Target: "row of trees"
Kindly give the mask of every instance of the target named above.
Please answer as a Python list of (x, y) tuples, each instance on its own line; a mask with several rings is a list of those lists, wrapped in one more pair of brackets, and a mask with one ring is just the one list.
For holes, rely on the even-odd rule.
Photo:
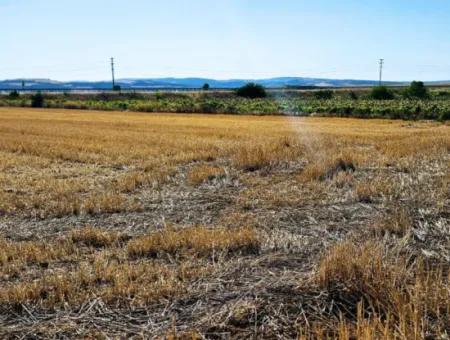
[[(44, 97), (40, 91), (31, 96), (31, 106), (35, 108), (43, 107), (44, 105)], [(20, 96), (19, 92), (17, 90), (13, 90), (13, 91), (9, 93), (9, 99), (15, 100), (13, 99), (18, 99)]]
[[(423, 82), (419, 81), (413, 81), (408, 88), (404, 89), (401, 93), (405, 98), (411, 98), (426, 99), (430, 97), (429, 91), (425, 86)], [(392, 90), (384, 86), (377, 86), (372, 89), (370, 95), (371, 99), (382, 100), (387, 100), (394, 99), (395, 96)]]
[[(409, 86), (401, 92), (401, 95), (407, 98), (411, 98), (426, 99), (430, 97), (429, 92), (422, 81), (413, 81)], [(250, 98), (263, 98), (267, 96), (266, 89), (262, 86), (254, 83), (250, 83), (238, 89), (236, 93), (238, 96)], [(385, 86), (377, 86), (372, 88), (369, 97), (376, 100), (387, 100), (394, 99), (395, 96), (394, 91)], [(322, 90), (314, 92), (314, 97), (317, 99), (327, 100), (333, 98), (333, 91), (329, 90)], [(357, 99), (357, 95), (352, 90), (349, 94), (350, 99)]]
[[(255, 83), (249, 83), (236, 90), (236, 95), (247, 98), (263, 98), (267, 96), (267, 92), (263, 86)], [(408, 88), (404, 89), (401, 93), (402, 96), (408, 98), (413, 98), (426, 99), (430, 97), (429, 92), (422, 81), (413, 81)], [(394, 91), (385, 86), (377, 86), (372, 88), (369, 97), (376, 100), (387, 100), (394, 99), (395, 95)], [(333, 98), (333, 91), (329, 90), (322, 90), (314, 92), (314, 97), (317, 99), (327, 100)], [(350, 99), (357, 99), (357, 95), (352, 90), (349, 94)], [(210, 88), (208, 84), (205, 84), (202, 89), (206, 91)]]

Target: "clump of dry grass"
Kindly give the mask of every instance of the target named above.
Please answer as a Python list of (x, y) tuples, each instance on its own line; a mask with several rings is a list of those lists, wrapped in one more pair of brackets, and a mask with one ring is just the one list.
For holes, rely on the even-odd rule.
[(206, 181), (211, 181), (217, 179), (224, 178), (226, 175), (225, 169), (221, 167), (208, 165), (201, 165), (194, 167), (188, 172), (187, 177), (188, 182), (192, 185), (197, 185), (202, 183)]
[(59, 241), (58, 247), (43, 241), (28, 241), (16, 242), (0, 238), (0, 246), (1, 250), (0, 255), (0, 271), (6, 274), (10, 274), (22, 269), (22, 268), (36, 264), (47, 267), (50, 261), (59, 260), (77, 255), (77, 251), (71, 242), (63, 239)]
[(375, 232), (378, 232), (394, 234), (399, 236), (403, 236), (412, 228), (413, 224), (413, 220), (410, 213), (407, 208), (401, 207), (396, 207), (392, 209), (392, 212), (380, 220), (375, 226)]
[(428, 334), (433, 334), (438, 337), (444, 335), (449, 326), (450, 314), (450, 287), (448, 283), (450, 278), (450, 273), (441, 268), (429, 268), (420, 261), (409, 265), (405, 259), (390, 253), (380, 244), (372, 241), (359, 245), (347, 242), (336, 245), (325, 256), (319, 266), (317, 277), (317, 284), (329, 293), (334, 302), (340, 306), (341, 314), (341, 321), (339, 326), (334, 329), (340, 340), (354, 336), (364, 339), (375, 338), (386, 336), (390, 339), (411, 338), (420, 338)]
[(313, 162), (308, 164), (302, 172), (300, 176), (304, 181), (322, 181), (334, 178), (338, 174), (342, 172), (353, 172), (356, 170), (356, 166), (352, 158), (348, 155), (340, 155), (340, 156), (327, 159), (323, 160), (317, 160)]
[(373, 186), (369, 183), (360, 183), (356, 186), (355, 191), (356, 197), (359, 202), (366, 203), (371, 203), (377, 195), (377, 194)]
[(352, 172), (339, 172), (334, 178), (334, 183), (336, 187), (341, 189), (344, 188), (349, 188), (353, 186), (354, 177)]
[(284, 136), (270, 141), (254, 139), (251, 143), (243, 143), (234, 149), (232, 155), (232, 159), (233, 165), (237, 168), (248, 172), (252, 172), (284, 162), (298, 159), (303, 152), (303, 148), (294, 139)]
[(95, 247), (97, 248), (110, 246), (118, 243), (126, 239), (126, 236), (115, 232), (111, 232), (97, 228), (88, 225), (83, 228), (75, 230), (70, 233), (70, 238), (72, 242), (85, 245), (89, 247)]
[(274, 159), (272, 152), (267, 145), (259, 145), (251, 148), (246, 147), (237, 149), (233, 159), (235, 167), (242, 170), (250, 172), (256, 171), (266, 167), (270, 166)]
[(103, 213), (118, 213), (122, 211), (138, 211), (143, 210), (141, 206), (138, 202), (134, 201), (130, 201), (128, 198), (121, 194), (112, 192), (113, 193), (106, 193), (95, 195), (90, 196), (83, 202), (81, 211), (91, 215)]
[(164, 298), (176, 296), (183, 292), (185, 282), (199, 277), (207, 272), (207, 266), (202, 267), (189, 265), (172, 266), (162, 265), (150, 262), (138, 263), (120, 263), (100, 257), (92, 263), (81, 263), (79, 269), (72, 271), (64, 271), (54, 274), (50, 274), (32, 282), (22, 282), (3, 285), (0, 289), (0, 303), (12, 305), (30, 304), (39, 306), (43, 308), (50, 309), (66, 304), (74, 308), (78, 307), (95, 296), (110, 304), (130, 306), (130, 305), (139, 306)]
[(146, 177), (144, 173), (133, 172), (133, 173), (126, 174), (116, 179), (115, 188), (118, 192), (125, 193), (130, 193), (134, 191), (144, 185), (144, 184), (148, 182), (148, 178)]
[(227, 253), (237, 252), (246, 253), (253, 253), (258, 251), (260, 244), (258, 237), (254, 229), (250, 228), (221, 228), (211, 229), (201, 226), (196, 227), (180, 229), (168, 229), (137, 238), (130, 241), (127, 246), (128, 255), (134, 258), (145, 257), (156, 257), (163, 254), (207, 257), (212, 256), (216, 252), (219, 254), (224, 252)]
[(257, 221), (253, 215), (246, 213), (238, 212), (234, 212), (236, 213), (231, 213), (223, 214), (220, 219), (219, 218), (218, 224), (222, 226), (232, 228), (240, 225), (244, 225), (250, 227), (257, 227)]
[(154, 166), (151, 162), (150, 164), (139, 164), (138, 169), (117, 177), (114, 181), (111, 186), (112, 191), (129, 194), (134, 192), (142, 188), (149, 187), (149, 186), (154, 188), (166, 182), (169, 176), (171, 176), (175, 171), (169, 166), (166, 168), (159, 168)]
[[(382, 245), (378, 245), (374, 243), (366, 243), (359, 247), (354, 245), (350, 242), (346, 242), (333, 247), (324, 258), (320, 264), (318, 274), (319, 285), (322, 287), (332, 287), (341, 284), (356, 291), (363, 292), (373, 291), (374, 295), (380, 293), (385, 290), (385, 286), (393, 281), (391, 275), (395, 275), (404, 280), (405, 273), (399, 272), (394, 273), (384, 260), (384, 250)], [(373, 297), (377, 300), (380, 300), (378, 295)]]
[(378, 176), (375, 178), (357, 184), (354, 189), (354, 194), (356, 199), (360, 202), (367, 203), (371, 203), (380, 199), (391, 201), (397, 200), (401, 197), (402, 193), (402, 187), (401, 182), (394, 177), (390, 177), (386, 176)]

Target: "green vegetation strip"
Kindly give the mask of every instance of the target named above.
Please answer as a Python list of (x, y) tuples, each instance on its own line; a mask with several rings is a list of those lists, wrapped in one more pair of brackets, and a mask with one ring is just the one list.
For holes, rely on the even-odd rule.
[(0, 106), (27, 107), (34, 107), (38, 106), (50, 108), (129, 111), (146, 112), (238, 114), (308, 116), (314, 114), (322, 116), (356, 117), (367, 118), (415, 119), (450, 120), (450, 91), (435, 91), (423, 98), (412, 97), (402, 91), (392, 92), (392, 99), (373, 99), (368, 91), (328, 91), (299, 92), (291, 91), (271, 91), (266, 98), (244, 98), (232, 93), (211, 92), (179, 94), (169, 93), (141, 94), (137, 93), (97, 94), (78, 95), (74, 94), (44, 94), (42, 102), (35, 96), (26, 95), (0, 96)]

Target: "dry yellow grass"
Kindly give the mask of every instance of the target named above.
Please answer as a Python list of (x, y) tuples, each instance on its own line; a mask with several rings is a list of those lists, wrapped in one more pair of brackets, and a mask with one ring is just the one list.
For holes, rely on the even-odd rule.
[(59, 244), (57, 247), (42, 241), (30, 241), (16, 242), (0, 238), (0, 246), (2, 250), (0, 254), (0, 272), (7, 276), (14, 275), (30, 266), (36, 265), (46, 267), (53, 261), (60, 261), (78, 257), (78, 251), (72, 242), (65, 240), (60, 240)]
[(81, 262), (78, 270), (70, 271), (62, 271), (57, 274), (48, 274), (39, 279), (32, 282), (22, 282), (4, 285), (0, 290), (0, 303), (13, 305), (28, 304), (36, 305), (51, 310), (65, 304), (75, 309), (96, 296), (102, 298), (106, 303), (127, 305), (144, 305), (161, 299), (165, 297), (173, 297), (184, 292), (186, 281), (201, 277), (207, 272), (207, 264), (194, 266), (190, 265), (170, 266), (153, 263), (119, 263), (113, 260), (104, 260), (100, 258), (91, 263)]
[(170, 229), (137, 238), (129, 242), (127, 248), (129, 256), (136, 257), (155, 257), (162, 254), (193, 256), (208, 256), (219, 255), (224, 252), (227, 253), (233, 252), (248, 253), (254, 253), (258, 251), (260, 242), (254, 229), (250, 228), (234, 228), (229, 229), (225, 228), (220, 228), (210, 229), (200, 226), (178, 230)]
[[(353, 337), (360, 339), (371, 339), (375, 338), (390, 339), (422, 339), (428, 334), (434, 334), (439, 337), (445, 337), (450, 309), (450, 273), (443, 268), (427, 268), (421, 261), (411, 264), (404, 258), (395, 254), (389, 254), (380, 242), (371, 241), (358, 245), (348, 242), (336, 245), (329, 251), (323, 259), (318, 270), (317, 279), (319, 285), (331, 293), (344, 304), (348, 304), (346, 319), (342, 318), (335, 334), (339, 339), (347, 339)], [(357, 309), (352, 316), (350, 310), (356, 307), (352, 304), (355, 299), (359, 301)]]
[[(339, 159), (344, 165), (371, 166), (382, 163), (403, 166), (412, 157), (427, 157), (449, 150), (448, 126), (432, 123), (418, 123), (419, 129), (408, 128), (400, 121), (396, 122), (375, 120), (369, 121), (350, 119), (320, 118), (299, 119), (278, 117), (248, 117), (216, 115), (184, 115), (46, 110), (0, 108), (0, 163), (3, 170), (0, 174), (0, 182), (4, 189), (0, 194), (0, 211), (9, 214), (25, 214), (38, 217), (140, 210), (142, 206), (133, 198), (137, 191), (150, 190), (167, 181), (178, 165), (200, 160), (223, 159), (238, 169), (253, 171), (277, 164), (307, 159), (308, 163), (302, 175), (306, 180), (323, 179), (340, 170)], [(192, 174), (190, 179), (195, 183), (214, 174), (204, 173), (212, 170), (200, 169), (197, 175)]]
[(349, 155), (340, 155), (342, 156), (333, 157), (330, 159), (325, 159), (321, 161), (314, 161), (309, 164), (304, 170), (301, 175), (301, 178), (307, 181), (316, 180), (322, 181), (327, 179), (331, 179), (342, 172), (353, 172), (357, 169), (352, 159)]
[(299, 143), (299, 142), (294, 139), (291, 141), (282, 137), (277, 140), (251, 140), (247, 145), (239, 144), (232, 156), (234, 166), (238, 169), (250, 172), (256, 171), (284, 161), (294, 160), (302, 154), (303, 149)]
[(79, 243), (83, 244), (87, 246), (98, 247), (104, 247), (113, 245), (118, 243), (126, 239), (126, 237), (115, 232), (108, 232), (104, 230), (87, 225), (84, 228), (72, 231), (70, 237), (71, 241), (75, 243)]
[[(5, 320), (13, 320), (0, 335), (38, 334), (60, 336), (93, 334), (104, 326), (110, 338), (138, 337), (154, 326), (151, 336), (166, 334), (175, 338), (212, 332), (217, 338), (226, 333), (236, 337), (277, 337), (284, 330), (286, 337), (314, 338), (407, 339), (443, 335), (449, 328), (448, 250), (445, 246), (448, 234), (450, 126), (432, 122), (414, 122), (414, 127), (401, 121), (313, 118), (128, 113), (0, 108), (0, 222), (2, 226), (0, 264), (0, 302)], [(323, 309), (310, 307), (308, 297), (298, 296), (312, 287), (321, 293), (311, 300)], [(317, 268), (317, 272), (302, 290), (291, 288)], [(334, 302), (335, 310), (328, 320), (319, 314)], [(326, 249), (337, 240), (346, 238), (353, 240)], [(77, 227), (90, 223), (98, 227)], [(77, 322), (86, 329), (78, 331)]]
[[(254, 230), (249, 228), (229, 229), (222, 228), (210, 229), (203, 227), (172, 229), (130, 239), (113, 231), (86, 226), (65, 236), (45, 242), (31, 241), (24, 242), (0, 241), (3, 250), (0, 259), (0, 271), (3, 279), (14, 278), (0, 287), (0, 304), (18, 306), (22, 304), (34, 305), (50, 310), (63, 305), (73, 308), (77, 308), (94, 297), (99, 297), (107, 304), (129, 306), (142, 306), (166, 298), (173, 298), (185, 292), (188, 283), (204, 276), (212, 271), (212, 262), (208, 262), (212, 256), (217, 263), (221, 254), (234, 254), (254, 253), (260, 248), (260, 242)], [(151, 259), (157, 254), (179, 255), (183, 257), (183, 261), (166, 263)], [(65, 261), (73, 262), (75, 266), (68, 265)], [(28, 281), (29, 275), (33, 277), (32, 281)]]
[(203, 164), (203, 165), (196, 166), (189, 171), (187, 177), (189, 183), (193, 185), (197, 185), (202, 183), (206, 181), (210, 181), (216, 179), (224, 178), (226, 175), (225, 169), (215, 166), (207, 165)]
[(409, 211), (403, 207), (393, 207), (392, 210), (394, 210), (382, 219), (374, 226), (375, 232), (387, 233), (391, 233), (400, 236), (404, 236), (407, 232), (411, 230), (413, 222)]

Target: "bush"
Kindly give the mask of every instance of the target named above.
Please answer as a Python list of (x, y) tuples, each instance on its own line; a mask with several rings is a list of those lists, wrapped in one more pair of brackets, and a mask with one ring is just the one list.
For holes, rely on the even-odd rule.
[(238, 96), (248, 98), (263, 98), (267, 96), (267, 94), (265, 88), (261, 85), (253, 83), (248, 83), (237, 90), (236, 93)]
[(204, 91), (208, 91), (210, 89), (210, 85), (207, 83), (205, 83), (202, 88)]
[(328, 100), (333, 98), (333, 92), (330, 90), (319, 90), (321, 91), (314, 92), (314, 96), (316, 99), (323, 100)]
[(10, 92), (8, 97), (10, 98), (8, 99), (17, 99), (21, 96), (20, 95), (17, 90), (12, 90), (14, 91)]
[(371, 99), (380, 100), (390, 100), (394, 98), (394, 96), (393, 92), (386, 87), (384, 86), (375, 86), (377, 87), (373, 87), (371, 91), (370, 96)]
[(353, 100), (357, 100), (358, 98), (357, 94), (353, 91), (350, 91), (348, 94), (349, 99)]
[(450, 111), (444, 111), (446, 112), (442, 112), (439, 116), (439, 120), (443, 122), (448, 121), (450, 120)]
[(429, 97), (429, 93), (423, 82), (419, 81), (413, 81), (407, 89), (406, 88), (405, 94), (407, 97), (411, 97), (424, 99)]
[(44, 106), (44, 98), (41, 92), (38, 92), (32, 96), (31, 99), (31, 107), (36, 108), (40, 108)]
[(450, 98), (450, 92), (448, 91), (438, 91), (435, 95), (435, 97), (445, 99)]

